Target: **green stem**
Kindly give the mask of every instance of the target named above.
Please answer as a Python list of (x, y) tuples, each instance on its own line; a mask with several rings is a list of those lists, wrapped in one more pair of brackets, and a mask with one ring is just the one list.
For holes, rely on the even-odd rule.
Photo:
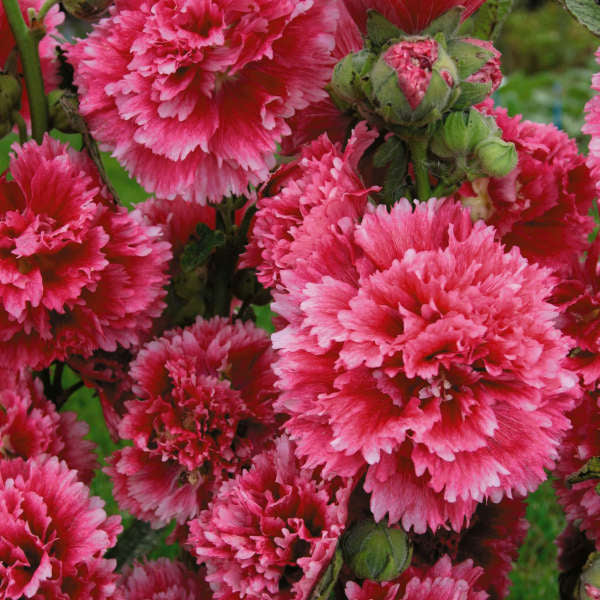
[(27, 127), (22, 115), (16, 110), (12, 112), (12, 118), (17, 126), (19, 135), (19, 141), (22, 146), (27, 140)]
[(431, 190), (427, 168), (426, 161), (428, 142), (428, 138), (422, 139), (414, 139), (409, 141), (409, 147), (416, 180), (417, 196), (421, 202), (427, 201), (431, 196)]
[(39, 14), (38, 12), (37, 18), (39, 22), (42, 22), (48, 12), (52, 7), (53, 6), (59, 2), (61, 0), (46, 0), (40, 9)]
[(19, 50), (23, 69), (29, 102), (32, 125), (32, 136), (39, 144), (48, 128), (48, 110), (42, 76), (38, 50), (39, 37), (40, 31), (32, 31), (27, 27), (17, 0), (2, 0), (5, 12)]

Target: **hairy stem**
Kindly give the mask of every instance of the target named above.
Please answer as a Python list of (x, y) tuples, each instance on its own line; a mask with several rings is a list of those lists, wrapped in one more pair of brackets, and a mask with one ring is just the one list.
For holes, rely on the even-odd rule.
[(414, 139), (409, 142), (409, 147), (415, 175), (416, 183), (416, 190), (418, 199), (422, 202), (427, 201), (431, 196), (431, 190), (426, 163), (426, 159), (428, 140), (426, 139)]

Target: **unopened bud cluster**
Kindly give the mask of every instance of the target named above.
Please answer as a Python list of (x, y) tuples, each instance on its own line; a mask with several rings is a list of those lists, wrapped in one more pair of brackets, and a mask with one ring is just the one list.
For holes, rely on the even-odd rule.
[(14, 124), (13, 111), (17, 111), (20, 107), (22, 90), (19, 81), (12, 75), (8, 73), (0, 72), (0, 137), (4, 136), (10, 132)]

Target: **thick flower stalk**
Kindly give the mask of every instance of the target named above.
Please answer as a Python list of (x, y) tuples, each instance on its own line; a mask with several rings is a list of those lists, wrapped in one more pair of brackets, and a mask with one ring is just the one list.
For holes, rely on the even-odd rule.
[(317, 473), (302, 468), (294, 454), (294, 445), (284, 436), (276, 441), (275, 448), (254, 457), (251, 468), (235, 478), (223, 483), (210, 506), (191, 522), (188, 543), (199, 563), (205, 563), (207, 570), (206, 580), (211, 584), (215, 600), (230, 599), (241, 597), (251, 600), (307, 600), (313, 588), (331, 560), (345, 523), (349, 488), (340, 481), (326, 482), (320, 479)]
[(170, 252), (168, 243), (158, 239), (158, 231), (137, 223), (124, 208), (115, 208), (90, 159), (46, 135), (41, 146), (33, 142), (14, 147), (15, 153), (9, 165), (11, 180), (5, 174), (0, 180), (0, 328), (0, 357), (4, 366), (43, 368), (56, 359), (63, 360), (71, 354), (89, 356), (96, 348), (111, 351), (140, 343), (162, 311)]
[(165, 525), (174, 517), (181, 525), (204, 508), (218, 485), (248, 465), (253, 455), (268, 443), (275, 423), (272, 405), (276, 393), (274, 388), (275, 378), (270, 366), (274, 358), (267, 335), (250, 323), (230, 323), (225, 319), (217, 317), (207, 322), (199, 318), (190, 328), (171, 330), (142, 348), (130, 368), (134, 394), (140, 399), (125, 402), (127, 411), (118, 426), (121, 438), (133, 440), (133, 446), (114, 452), (107, 472), (113, 479), (115, 497), (122, 507), (141, 519), (150, 521), (156, 528)]
[(365, 489), (371, 493), (371, 509), (377, 521), (387, 514), (391, 523), (401, 521), (404, 529), (421, 533), (447, 524), (459, 531), (481, 501), (528, 493), (547, 477), (543, 468), (552, 468), (561, 436), (570, 424), (564, 413), (572, 407), (577, 378), (562, 365), (571, 344), (553, 325), (559, 311), (545, 300), (554, 286), (547, 270), (527, 263), (515, 248), (508, 252), (494, 239), (495, 231), (481, 223), (472, 224), (468, 212), (452, 202), (432, 200), (413, 209), (407, 200), (396, 204), (389, 213), (382, 205), (357, 224), (343, 219), (315, 242), (312, 252), (280, 275), (286, 287), (275, 293), (274, 310), (282, 316), (284, 327), (272, 337), (281, 354), (276, 366), (281, 394), (278, 407), (292, 416), (284, 425), (310, 468), (322, 464), (325, 472), (349, 476), (366, 469)]
[(117, 575), (114, 571), (115, 561), (101, 558), (105, 551), (114, 545), (121, 528), (119, 516), (106, 517), (101, 498), (89, 497), (89, 491), (77, 478), (77, 473), (55, 458), (43, 458), (26, 460), (18, 459), (0, 461), (0, 597), (4, 600), (17, 600), (21, 598), (67, 598), (75, 600), (107, 600), (115, 595)]
[(294, 112), (325, 97), (323, 86), (327, 83), (332, 65), (331, 53), (338, 14), (335, 0), (312, 0), (300, 3), (290, 0), (265, 0), (252, 4), (240, 1), (160, 0), (119, 1), (110, 16), (96, 25), (91, 35), (66, 50), (75, 70), (75, 81), (80, 93), (80, 109), (102, 149), (110, 151), (147, 190), (168, 198), (178, 195), (201, 202), (218, 202), (225, 196), (244, 193), (249, 185), (264, 182), (275, 163), (276, 144), (291, 131), (286, 121)]

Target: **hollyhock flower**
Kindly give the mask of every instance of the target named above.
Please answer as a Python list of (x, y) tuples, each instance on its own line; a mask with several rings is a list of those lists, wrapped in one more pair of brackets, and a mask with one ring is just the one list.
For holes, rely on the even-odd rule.
[(324, 482), (313, 471), (301, 468), (294, 454), (293, 444), (283, 436), (276, 441), (275, 448), (254, 457), (251, 468), (232, 480), (224, 482), (209, 507), (191, 522), (188, 542), (199, 563), (205, 563), (207, 570), (206, 580), (212, 585), (214, 600), (242, 597), (249, 599), (306, 600), (332, 557), (346, 521), (346, 507), (350, 486), (338, 482)]
[(220, 482), (238, 472), (265, 442), (275, 424), (272, 406), (275, 395), (275, 378), (270, 366), (274, 357), (268, 336), (251, 323), (230, 323), (227, 319), (216, 317), (209, 321), (199, 319), (189, 328), (172, 330), (143, 347), (131, 365), (130, 375), (134, 383), (133, 390), (139, 400), (125, 402), (127, 411), (119, 425), (120, 437), (133, 440), (134, 445), (115, 452), (107, 471), (114, 481), (114, 495), (123, 508), (159, 528), (175, 517), (180, 524), (192, 517), (205, 505)]
[(591, 393), (587, 392), (580, 403), (569, 415), (573, 427), (567, 434), (561, 445), (560, 454), (555, 473), (556, 479), (554, 483), (558, 502), (563, 507), (568, 522), (577, 524), (578, 529), (585, 533), (590, 540), (596, 545), (596, 549), (600, 550), (600, 497), (595, 490), (598, 481), (593, 479), (573, 484), (570, 488), (566, 483), (566, 478), (579, 470), (591, 457), (600, 455), (600, 414), (598, 400), (598, 393)]
[(532, 262), (536, 262), (562, 273), (587, 246), (587, 238), (594, 226), (593, 218), (588, 215), (594, 195), (593, 181), (583, 155), (579, 154), (575, 141), (552, 125), (522, 120), (520, 116), (509, 117), (505, 108), (493, 108), (490, 100), (478, 107), (487, 114), (493, 115), (502, 131), (503, 140), (514, 143), (518, 154), (518, 166), (503, 178), (484, 178), (463, 184), (454, 197), (472, 208), (474, 218), (481, 218), (496, 228), (498, 237), (508, 247), (518, 246), (523, 256)]
[(424, 534), (412, 536), (413, 548), (413, 565), (424, 567), (432, 564), (446, 553), (455, 563), (464, 561), (468, 559), (472, 560), (475, 566), (482, 567), (483, 571), (478, 581), (478, 587), (487, 592), (492, 600), (500, 600), (507, 597), (511, 583), (508, 575), (518, 556), (518, 551), (524, 540), (528, 529), (528, 523), (525, 517), (526, 505), (524, 501), (517, 499), (504, 499), (499, 503), (479, 504), (467, 527), (458, 532), (446, 531), (428, 532)]
[(366, 123), (362, 122), (357, 126), (343, 152), (339, 144), (333, 144), (325, 134), (303, 148), (301, 156), (295, 161), (281, 167), (275, 174), (257, 202), (258, 212), (255, 218), (246, 252), (242, 257), (240, 267), (256, 267), (258, 280), (266, 287), (274, 287), (279, 281), (279, 271), (292, 266), (302, 248), (310, 245), (319, 238), (320, 234), (343, 217), (357, 218), (364, 212), (368, 199), (368, 193), (379, 188), (365, 188), (357, 172), (358, 162), (365, 150), (377, 136), (377, 131), (368, 130)]
[[(597, 192), (600, 188), (600, 96), (597, 94), (585, 104), (585, 123), (582, 128), (582, 132), (591, 136), (587, 161), (587, 165), (591, 171), (596, 187)], [(597, 92), (600, 91), (600, 73), (597, 73), (592, 76), (591, 89)], [(600, 64), (600, 48), (597, 48), (595, 55), (596, 61)]]
[(70, 469), (78, 470), (79, 478), (86, 484), (92, 480), (97, 463), (94, 443), (84, 439), (90, 429), (87, 423), (77, 420), (77, 415), (72, 412), (57, 412), (54, 404), (45, 397), (42, 382), (27, 372), (8, 371), (2, 370), (0, 374), (0, 455), (9, 458), (20, 457), (24, 459), (36, 457), (46, 453), (64, 459)]
[(463, 21), (482, 5), (485, 0), (427, 0), (423, 1), (417, 0), (343, 0), (352, 17), (359, 26), (362, 32), (366, 33), (367, 10), (372, 9), (380, 13), (387, 19), (406, 33), (415, 34), (423, 30), (434, 20), (446, 12), (457, 6), (461, 6), (465, 9), (461, 17)]
[(479, 582), (483, 570), (479, 567), (473, 566), (472, 561), (468, 560), (454, 566), (449, 557), (445, 555), (431, 567), (422, 569), (411, 567), (396, 580), (379, 584), (367, 580), (360, 586), (354, 582), (348, 582), (345, 589), (347, 600), (485, 600), (489, 597), (487, 593), (480, 589)]
[(391, 524), (401, 520), (404, 529), (420, 533), (449, 524), (458, 531), (479, 502), (526, 494), (547, 477), (543, 469), (552, 467), (562, 433), (570, 426), (564, 413), (572, 407), (576, 377), (561, 364), (571, 345), (553, 325), (559, 311), (545, 300), (554, 285), (547, 269), (528, 264), (516, 248), (508, 252), (494, 239), (495, 231), (481, 222), (472, 224), (468, 211), (453, 202), (432, 200), (413, 209), (405, 199), (389, 210), (381, 205), (358, 224), (344, 219), (314, 242), (313, 251), (280, 274), (282, 289), (274, 294), (273, 308), (287, 325), (271, 337), (281, 352), (275, 367), (282, 392), (277, 407), (292, 417), (284, 425), (310, 468), (323, 464), (325, 474), (351, 476), (366, 468), (365, 490), (371, 493), (371, 509), (377, 521), (387, 513)]
[(32, 141), (22, 146), (14, 145), (15, 154), (10, 161), (11, 181), (6, 175), (0, 178), (0, 316), (0, 358), (4, 366), (42, 368), (56, 359), (63, 360), (71, 354), (88, 356), (96, 349), (115, 351), (118, 344), (126, 347), (139, 343), (152, 324), (152, 318), (159, 316), (164, 306), (162, 299), (167, 278), (165, 273), (170, 254), (168, 244), (157, 239), (158, 232), (134, 221), (125, 209), (113, 207), (90, 159), (46, 135), (41, 146)]
[(332, 64), (331, 52), (338, 13), (335, 0), (311, 0), (300, 3), (290, 0), (261, 0), (257, 3), (188, 0), (176, 4), (173, 0), (146, 0), (142, 2), (120, 1), (108, 17), (96, 25), (92, 34), (66, 51), (75, 69), (74, 80), (80, 91), (80, 109), (102, 149), (109, 150), (147, 190), (169, 199), (179, 194), (188, 200), (219, 202), (223, 196), (244, 193), (249, 183), (255, 185), (265, 180), (274, 164), (275, 144), (290, 132), (286, 119), (311, 103), (323, 99)]
[(77, 473), (55, 458), (43, 457), (24, 461), (20, 458), (0, 461), (0, 597), (9, 600), (24, 598), (66, 598), (78, 600), (101, 600), (112, 598), (115, 592), (117, 575), (113, 572), (117, 561), (101, 558), (105, 551), (116, 543), (116, 537), (121, 530), (120, 516), (107, 517), (100, 497), (90, 497), (87, 487), (77, 480)]
[(600, 237), (587, 247), (586, 262), (573, 262), (570, 271), (565, 274), (563, 279), (554, 290), (551, 301), (559, 307), (562, 312), (558, 323), (563, 332), (573, 338), (577, 350), (570, 355), (569, 364), (573, 370), (580, 374), (584, 386), (593, 391), (600, 376), (600, 321), (598, 317), (600, 310), (600, 267), (598, 261), (600, 253)]
[[(39, 43), (39, 54), (45, 91), (47, 93), (59, 86), (58, 63), (55, 49), (58, 42), (52, 37), (57, 34), (57, 28), (64, 20), (64, 14), (60, 11), (59, 6), (55, 5), (50, 8), (43, 21), (46, 34)], [(16, 46), (16, 42), (12, 33), (3, 5), (0, 4), (0, 65), (4, 66), (10, 54)], [(29, 27), (30, 21), (28, 13), (29, 9), (34, 9), (37, 13), (44, 4), (44, 0), (18, 0), (24, 19)], [(22, 107), (21, 111), (25, 118), (29, 120), (29, 104), (23, 81)]]
[(125, 600), (208, 600), (211, 596), (210, 588), (201, 580), (198, 574), (193, 573), (180, 562), (171, 561), (165, 558), (159, 558), (158, 560), (145, 562), (126, 569), (120, 580), (120, 587)]

